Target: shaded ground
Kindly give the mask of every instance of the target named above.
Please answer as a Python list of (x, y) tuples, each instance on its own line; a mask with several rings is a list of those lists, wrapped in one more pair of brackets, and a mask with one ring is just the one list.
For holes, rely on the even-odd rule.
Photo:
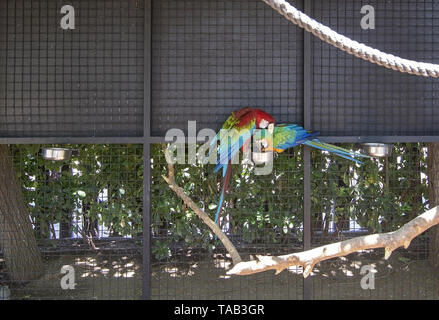
[[(11, 289), (13, 299), (138, 299), (141, 295), (141, 261), (140, 257), (128, 254), (115, 255), (99, 254), (71, 254), (59, 256), (45, 256), (44, 263), (45, 274), (39, 279), (31, 282), (25, 285), (16, 286)], [(74, 267), (75, 271), (75, 279), (76, 285), (74, 290), (63, 290), (61, 287), (61, 278), (66, 275), (61, 273), (61, 268), (66, 265), (70, 265)]]
[[(408, 258), (400, 252), (396, 252), (389, 261), (384, 261), (382, 252), (378, 251), (351, 255), (347, 258), (334, 259), (318, 265), (311, 276), (312, 295), (313, 299), (439, 299), (439, 272), (429, 267), (427, 260), (416, 260)], [(271, 272), (231, 278), (224, 274), (230, 262), (221, 254), (209, 255), (196, 255), (188, 252), (184, 255), (173, 256), (174, 261), (154, 262), (152, 268), (152, 299), (302, 299), (303, 283), (300, 269), (287, 270), (276, 276)], [(141, 257), (135, 253), (118, 254), (72, 253), (60, 255), (50, 255), (45, 257), (45, 275), (38, 280), (12, 288), (12, 298), (19, 299), (139, 299), (141, 295)], [(62, 265), (72, 265), (76, 272), (76, 288), (72, 290), (62, 290), (60, 284), (63, 276), (60, 272)], [(363, 265), (372, 265), (375, 270), (375, 290), (363, 290), (360, 285), (361, 278), (360, 271)]]

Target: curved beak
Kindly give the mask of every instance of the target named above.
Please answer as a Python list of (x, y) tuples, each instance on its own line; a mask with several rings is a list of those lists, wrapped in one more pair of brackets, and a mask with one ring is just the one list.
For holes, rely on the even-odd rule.
[(273, 151), (273, 149), (272, 144), (270, 139), (262, 139), (256, 141), (259, 145), (262, 153), (263, 152), (268, 152)]
[(273, 134), (274, 130), (274, 123), (270, 123), (268, 126), (268, 130), (270, 134)]

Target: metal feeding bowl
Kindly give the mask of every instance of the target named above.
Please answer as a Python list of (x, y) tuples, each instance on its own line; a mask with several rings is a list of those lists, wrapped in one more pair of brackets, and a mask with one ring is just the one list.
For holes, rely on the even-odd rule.
[(64, 148), (43, 148), (42, 151), (42, 155), (43, 159), (53, 161), (66, 161), (70, 160), (72, 154), (72, 150)]
[(252, 154), (252, 158), (253, 162), (257, 165), (260, 164), (264, 164), (269, 162), (272, 161), (274, 154), (273, 156), (273, 152), (253, 152)]
[(367, 154), (372, 157), (387, 157), (391, 155), (393, 145), (391, 144), (377, 143), (364, 143), (363, 146), (363, 152)]

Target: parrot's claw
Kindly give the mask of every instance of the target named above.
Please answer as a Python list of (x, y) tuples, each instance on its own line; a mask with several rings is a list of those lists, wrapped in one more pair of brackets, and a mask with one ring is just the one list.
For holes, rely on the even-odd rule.
[(267, 140), (265, 139), (259, 139), (261, 140), (256, 140), (256, 143), (259, 144), (260, 149), (262, 150), (268, 147), (268, 145), (269, 145)]

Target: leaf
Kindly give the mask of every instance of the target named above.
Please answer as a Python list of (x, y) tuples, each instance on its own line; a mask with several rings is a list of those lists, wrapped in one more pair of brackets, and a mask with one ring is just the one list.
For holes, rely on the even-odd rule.
[(75, 193), (74, 194), (82, 198), (85, 198), (86, 196), (86, 192), (82, 191), (83, 190), (79, 190)]
[(404, 263), (407, 263), (411, 261), (409, 258), (403, 257), (398, 257), (398, 260)]

